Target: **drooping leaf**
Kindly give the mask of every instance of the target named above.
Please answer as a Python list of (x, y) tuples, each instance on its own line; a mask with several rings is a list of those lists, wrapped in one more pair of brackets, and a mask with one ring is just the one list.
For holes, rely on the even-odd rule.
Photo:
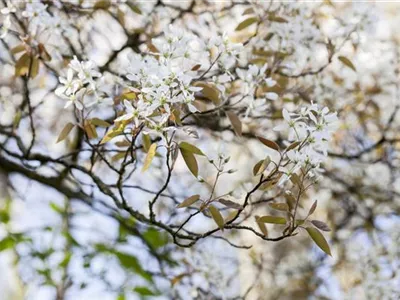
[(35, 78), (38, 74), (39, 70), (39, 61), (38, 57), (32, 57), (31, 60), (30, 70), (29, 73), (31, 78)]
[(323, 231), (330, 232), (328, 231), (332, 231), (331, 230), (327, 224), (321, 221), (317, 220), (312, 220), (311, 222), (314, 226)]
[(272, 216), (262, 216), (258, 218), (258, 221), (263, 223), (280, 224), (286, 224), (286, 219), (282, 217)]
[(22, 52), (26, 50), (26, 48), (24, 44), (20, 44), (16, 46), (9, 51), (13, 54), (16, 54)]
[(97, 138), (97, 132), (95, 126), (89, 121), (91, 120), (86, 120), (84, 125), (84, 129), (89, 139)]
[(186, 199), (181, 203), (176, 207), (178, 208), (182, 208), (187, 207), (193, 204), (199, 200), (200, 199), (200, 195), (195, 195), (191, 196)]
[(149, 135), (147, 134), (143, 134), (142, 137), (143, 144), (143, 148), (146, 153), (149, 151), (151, 144), (151, 140)]
[(270, 148), (279, 152), (280, 150), (280, 149), (279, 145), (275, 143), (275, 142), (265, 138), (258, 136), (256, 137), (266, 146)]
[(276, 210), (283, 211), (288, 211), (289, 209), (289, 208), (288, 204), (284, 203), (270, 203), (269, 206), (274, 209)]
[(121, 134), (122, 132), (122, 130), (118, 128), (114, 128), (107, 132), (107, 133), (103, 138), (101, 141), (101, 145), (102, 144), (106, 143), (115, 137)]
[(193, 145), (189, 143), (185, 142), (181, 142), (179, 145), (180, 149), (182, 149), (198, 155), (205, 156), (205, 155), (200, 149)]
[(197, 82), (193, 85), (199, 87), (203, 88), (202, 89), (201, 92), (204, 96), (206, 98), (212, 101), (215, 105), (219, 105), (221, 101), (220, 98), (220, 93), (219, 91), (213, 84), (204, 82)]
[(70, 122), (66, 124), (59, 135), (56, 143), (58, 143), (64, 140), (69, 134), (74, 127), (75, 125), (72, 123)]
[(251, 17), (247, 19), (238, 24), (238, 25), (235, 29), (235, 31), (239, 31), (244, 29), (257, 22), (258, 22), (259, 19), (256, 17)]
[(315, 228), (311, 227), (307, 227), (306, 229), (309, 235), (318, 247), (322, 250), (327, 254), (331, 256), (331, 251), (329, 245), (326, 240), (325, 238), (319, 230)]
[(197, 178), (198, 176), (198, 166), (197, 161), (193, 153), (185, 149), (181, 148), (180, 149), (181, 153), (184, 160), (187, 166), (193, 175)]
[(98, 0), (95, 4), (93, 8), (96, 9), (105, 9), (105, 10), (109, 8), (111, 5), (111, 1), (109, 0)]
[(148, 151), (142, 168), (142, 172), (145, 172), (149, 167), (150, 166), (153, 159), (156, 153), (157, 144), (156, 143), (152, 143)]
[(231, 111), (227, 111), (226, 113), (231, 123), (236, 134), (236, 135), (241, 136), (242, 136), (242, 123), (239, 118), (235, 113)]
[(348, 58), (343, 56), (339, 56), (338, 59), (346, 66), (356, 72), (356, 69), (354, 65)]
[(209, 210), (213, 219), (220, 229), (223, 230), (224, 226), (224, 220), (221, 214), (217, 208), (215, 206), (211, 205), (209, 206)]
[(259, 227), (261, 231), (264, 235), (266, 237), (268, 237), (268, 230), (264, 222), (259, 221), (259, 217), (257, 216), (256, 215), (256, 220), (257, 224)]

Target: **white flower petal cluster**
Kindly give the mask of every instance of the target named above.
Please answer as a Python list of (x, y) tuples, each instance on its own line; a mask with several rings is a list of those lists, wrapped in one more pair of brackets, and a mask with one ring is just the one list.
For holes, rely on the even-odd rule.
[[(80, 61), (76, 57), (70, 62), (66, 77), (60, 77), (59, 80), (63, 86), (57, 88), (55, 92), (57, 96), (67, 100), (65, 107), (66, 108), (73, 104), (78, 110), (82, 110), (86, 107), (89, 107), (102, 101), (106, 102), (110, 102), (110, 98), (100, 96), (99, 91), (98, 84), (95, 79), (101, 77), (101, 73), (95, 70), (95, 64), (91, 61)], [(94, 97), (95, 99), (89, 103), (83, 103), (86, 95)]]
[(242, 94), (246, 95), (243, 102), (246, 107), (247, 107), (246, 116), (248, 116), (250, 112), (255, 111), (259, 112), (263, 111), (266, 107), (266, 100), (274, 101), (278, 99), (278, 94), (271, 92), (266, 92), (262, 94), (262, 97), (256, 97), (256, 89), (263, 86), (272, 87), (276, 85), (276, 81), (271, 78), (266, 77), (266, 71), (268, 67), (268, 64), (264, 64), (261, 68), (256, 65), (250, 65), (247, 70), (245, 70), (238, 68), (236, 70), (237, 75), (242, 81)]
[(336, 112), (330, 112), (328, 107), (321, 108), (316, 104), (312, 103), (309, 107), (302, 107), (297, 113), (290, 113), (284, 108), (282, 114), (284, 119), (284, 123), (275, 127), (274, 131), (283, 131), (288, 133), (288, 140), (291, 142), (300, 142), (300, 146), (286, 153), (288, 161), (288, 165), (281, 169), (285, 173), (281, 178), (279, 184), (282, 185), (289, 179), (292, 174), (296, 172), (301, 168), (306, 168), (309, 177), (318, 180), (319, 173), (323, 172), (319, 165), (326, 160), (328, 147), (333, 133), (337, 127), (338, 120)]

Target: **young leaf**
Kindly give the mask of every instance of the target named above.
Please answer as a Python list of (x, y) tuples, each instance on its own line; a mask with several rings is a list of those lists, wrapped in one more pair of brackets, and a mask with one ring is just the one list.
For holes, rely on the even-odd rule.
[(222, 231), (224, 227), (224, 220), (220, 212), (219, 211), (215, 206), (211, 205), (209, 206), (209, 210), (211, 214), (211, 215), (215, 222)]
[(317, 220), (312, 220), (311, 222), (314, 226), (323, 231), (330, 232), (328, 231), (332, 231), (331, 230), (327, 224), (321, 221)]
[(89, 121), (91, 120), (86, 120), (85, 122), (84, 129), (89, 139), (97, 138), (97, 132), (95, 126)]
[(259, 217), (257, 216), (256, 215), (256, 220), (257, 224), (259, 227), (261, 231), (264, 235), (266, 237), (268, 237), (268, 230), (264, 222), (259, 221)]
[(147, 153), (144, 164), (142, 168), (142, 172), (145, 172), (149, 167), (150, 166), (153, 159), (156, 153), (156, 149), (157, 147), (156, 143), (152, 143), (150, 147), (148, 152)]
[(241, 136), (242, 136), (242, 124), (239, 118), (235, 113), (231, 111), (227, 111), (226, 113), (231, 123), (236, 134), (236, 135)]
[(201, 93), (205, 96), (204, 97), (212, 101), (215, 105), (219, 105), (221, 100), (220, 99), (220, 93), (218, 89), (213, 85), (205, 82), (198, 82), (194, 84), (194, 85), (198, 87), (202, 87)]
[(307, 216), (309, 216), (314, 213), (314, 212), (317, 207), (317, 201), (316, 199), (310, 208)]
[(299, 141), (295, 141), (297, 142), (294, 142), (287, 147), (286, 150), (287, 151), (289, 151), (295, 148), (302, 143)]
[(179, 145), (180, 149), (182, 149), (190, 152), (194, 154), (205, 156), (205, 155), (200, 149), (193, 145), (189, 143), (185, 142), (181, 142)]
[(254, 166), (253, 171), (253, 175), (255, 176), (259, 175), (265, 171), (265, 170), (268, 166), (270, 162), (271, 161), (269, 155), (266, 159), (262, 160), (261, 160)]
[(182, 208), (187, 207), (193, 204), (199, 200), (200, 199), (200, 195), (195, 195), (191, 196), (186, 199), (181, 203), (176, 207), (178, 208)]
[(266, 146), (270, 148), (279, 152), (280, 150), (280, 149), (279, 145), (275, 143), (275, 142), (265, 138), (258, 136), (256, 137)]
[(110, 127), (111, 125), (111, 124), (101, 119), (97, 118), (92, 118), (90, 121), (93, 125), (101, 127)]
[(236, 203), (230, 200), (224, 199), (218, 199), (218, 203), (219, 202), (224, 205), (230, 208), (236, 209), (239, 210), (243, 209), (242, 205), (241, 205), (238, 203)]
[(142, 137), (143, 144), (143, 148), (146, 153), (149, 151), (151, 144), (151, 140), (149, 135), (147, 134), (143, 134)]
[(306, 229), (309, 235), (318, 247), (322, 250), (327, 254), (331, 256), (331, 251), (329, 245), (326, 240), (322, 234), (318, 229), (311, 227), (307, 227)]
[(269, 206), (274, 209), (276, 210), (283, 211), (289, 211), (289, 207), (288, 204), (284, 203), (270, 203)]
[(35, 78), (38, 74), (39, 70), (39, 61), (38, 57), (33, 57), (31, 58), (32, 62), (31, 60), (30, 72), (29, 70), (30, 76), (31, 78)]
[(272, 216), (263, 216), (258, 218), (258, 221), (263, 223), (280, 224), (286, 224), (286, 219), (282, 217)]
[(239, 31), (244, 29), (257, 22), (258, 22), (258, 18), (256, 17), (251, 17), (247, 19), (238, 24), (238, 25), (235, 30), (235, 31)]
[(56, 143), (58, 143), (65, 139), (69, 134), (74, 127), (75, 126), (74, 124), (69, 122), (69, 123), (66, 124), (65, 127), (64, 127), (59, 135), (57, 140)]
[(198, 176), (198, 166), (197, 161), (193, 153), (185, 149), (180, 148), (181, 153), (187, 166), (193, 175), (197, 178)]
[(122, 130), (121, 130), (117, 128), (114, 128), (112, 129), (108, 132), (107, 133), (103, 138), (101, 141), (101, 144), (103, 144), (109, 141), (113, 138), (117, 136), (122, 133)]
[(347, 58), (343, 56), (339, 56), (338, 59), (346, 66), (354, 71), (356, 71), (356, 69), (352, 62)]
[(29, 73), (31, 58), (29, 54), (25, 53), (24, 53), (18, 60), (15, 65), (15, 76), (21, 76), (26, 75)]

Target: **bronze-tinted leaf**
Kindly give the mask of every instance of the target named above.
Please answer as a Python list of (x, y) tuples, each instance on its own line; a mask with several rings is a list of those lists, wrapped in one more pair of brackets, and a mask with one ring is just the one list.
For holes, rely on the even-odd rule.
[(181, 153), (184, 160), (187, 166), (193, 175), (197, 178), (198, 176), (198, 166), (197, 161), (193, 153), (185, 149), (181, 148), (180, 149)]
[(232, 125), (235, 132), (238, 136), (241, 136), (242, 134), (242, 123), (239, 118), (235, 113), (231, 111), (227, 111), (226, 113)]
[(200, 92), (204, 95), (204, 97), (212, 101), (215, 105), (219, 105), (221, 101), (220, 98), (220, 93), (219, 91), (213, 84), (204, 82), (197, 82), (193, 85), (199, 87), (203, 88), (202, 89)]
[(151, 144), (151, 140), (149, 135), (147, 134), (143, 134), (142, 136), (143, 148), (146, 153), (149, 151)]
[(331, 256), (331, 251), (329, 245), (326, 240), (322, 234), (318, 229), (311, 227), (307, 227), (306, 229), (309, 235), (318, 247), (322, 250), (327, 254)]
[(297, 142), (294, 142), (287, 147), (286, 150), (287, 151), (289, 151), (295, 148), (302, 143), (299, 141), (295, 141)]
[(270, 148), (279, 152), (280, 148), (278, 144), (275, 143), (275, 142), (265, 138), (258, 136), (256, 137), (266, 146)]
[(256, 176), (262, 174), (266, 169), (270, 163), (271, 161), (269, 156), (263, 160), (261, 160), (254, 166), (253, 171), (253, 175)]
[(224, 227), (224, 220), (220, 212), (219, 211), (215, 206), (211, 205), (209, 206), (209, 210), (211, 214), (211, 215), (215, 222), (222, 231)]
[(247, 19), (238, 24), (238, 25), (235, 30), (235, 31), (239, 31), (244, 29), (257, 22), (258, 22), (259, 19), (256, 17), (251, 17)]
[(317, 220), (312, 220), (311, 222), (314, 226), (323, 231), (330, 232), (328, 231), (332, 231), (331, 230), (327, 224), (321, 221)]
[(153, 159), (156, 153), (156, 149), (157, 147), (156, 143), (154, 143), (149, 147), (149, 151), (148, 151), (145, 159), (144, 164), (142, 168), (142, 172), (145, 172), (149, 167), (150, 166)]
[(89, 121), (91, 120), (86, 120), (85, 122), (84, 129), (89, 139), (97, 138), (97, 132), (95, 126)]
[(221, 198), (222, 199), (218, 199), (218, 203), (219, 202), (224, 205), (230, 208), (236, 209), (239, 210), (243, 209), (242, 205), (238, 204), (240, 203), (233, 202), (233, 201)]
[(17, 61), (15, 65), (15, 76), (23, 76), (28, 74), (29, 72), (31, 62), (31, 58), (29, 54), (25, 53), (17, 60)]
[(312, 215), (317, 207), (317, 201), (316, 199), (310, 208), (308, 214), (308, 216)]
[(356, 71), (356, 69), (353, 63), (347, 58), (343, 56), (339, 56), (338, 59), (346, 66), (354, 71)]
[(69, 122), (69, 123), (66, 124), (59, 135), (56, 143), (58, 143), (65, 139), (69, 134), (74, 127), (75, 126), (74, 124)]
[(181, 203), (176, 207), (178, 208), (182, 208), (190, 206), (196, 202), (200, 199), (200, 195), (194, 195), (192, 196), (191, 196), (186, 199)]
[(259, 222), (275, 224), (286, 224), (286, 219), (282, 217), (272, 216), (262, 216), (258, 218)]

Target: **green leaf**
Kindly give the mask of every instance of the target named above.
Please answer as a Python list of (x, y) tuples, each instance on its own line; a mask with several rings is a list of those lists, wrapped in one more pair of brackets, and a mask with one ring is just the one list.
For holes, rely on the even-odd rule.
[(318, 229), (311, 227), (307, 227), (306, 229), (309, 235), (318, 247), (322, 250), (327, 254), (331, 256), (331, 251), (329, 245), (326, 240), (322, 234)]
[(149, 151), (151, 144), (151, 140), (149, 135), (147, 134), (143, 134), (142, 137), (143, 144), (143, 148), (146, 153)]
[(256, 137), (266, 146), (270, 148), (279, 152), (280, 150), (280, 149), (279, 145), (275, 143), (275, 142), (265, 138), (258, 136)]
[(39, 61), (38, 57), (32, 57), (31, 60), (30, 70), (29, 73), (31, 78), (35, 78), (38, 74), (39, 70)]
[(239, 118), (235, 113), (231, 111), (227, 111), (226, 113), (231, 123), (236, 134), (236, 135), (241, 136), (242, 136), (242, 124)]
[(156, 249), (166, 245), (168, 242), (168, 236), (165, 232), (157, 230), (156, 228), (150, 227), (143, 233), (143, 237), (149, 245), (150, 245)]
[(176, 207), (178, 208), (182, 208), (187, 207), (193, 204), (199, 200), (200, 199), (200, 195), (195, 195), (191, 196), (186, 199), (181, 203)]
[(286, 224), (286, 219), (282, 217), (272, 216), (263, 216), (258, 218), (258, 221), (263, 223), (280, 224)]
[(200, 149), (193, 145), (189, 143), (185, 142), (181, 142), (179, 145), (180, 150), (181, 149), (186, 150), (194, 154), (201, 155), (201, 156), (205, 156), (205, 155)]
[(356, 72), (356, 69), (352, 62), (347, 58), (343, 56), (339, 56), (338, 59), (346, 66)]
[(145, 159), (144, 164), (142, 168), (142, 172), (145, 172), (149, 167), (150, 166), (153, 159), (156, 153), (157, 144), (155, 143), (153, 143), (150, 147)]
[(75, 125), (72, 123), (70, 122), (66, 124), (59, 135), (56, 143), (58, 143), (64, 140), (69, 134), (74, 127)]
[(268, 205), (272, 208), (276, 210), (283, 211), (289, 211), (289, 207), (288, 204), (284, 203), (271, 203)]
[(133, 291), (141, 295), (142, 296), (154, 296), (158, 295), (146, 287), (144, 286), (137, 286), (139, 287), (135, 287)]
[(193, 175), (197, 178), (198, 176), (198, 166), (197, 161), (193, 153), (187, 150), (180, 148), (181, 153), (184, 160), (187, 166)]
[(31, 62), (31, 58), (29, 54), (25, 53), (17, 60), (17, 61), (15, 65), (15, 76), (20, 76), (27, 75), (29, 72)]
[(148, 281), (152, 281), (152, 275), (144, 270), (140, 264), (138, 259), (134, 256), (133, 255), (117, 251), (111, 251), (112, 254), (115, 254), (122, 266), (128, 270), (129, 270), (139, 275)]
[(244, 29), (257, 22), (258, 22), (259, 19), (256, 17), (251, 17), (247, 19), (238, 24), (238, 25), (235, 29), (235, 31), (239, 31)]
[(211, 214), (211, 215), (215, 222), (222, 231), (224, 227), (224, 220), (220, 212), (219, 211), (215, 206), (211, 205), (209, 206), (209, 210)]
[(8, 236), (6, 237), (0, 241), (0, 252), (6, 250), (13, 248), (15, 246), (16, 242), (12, 237)]

